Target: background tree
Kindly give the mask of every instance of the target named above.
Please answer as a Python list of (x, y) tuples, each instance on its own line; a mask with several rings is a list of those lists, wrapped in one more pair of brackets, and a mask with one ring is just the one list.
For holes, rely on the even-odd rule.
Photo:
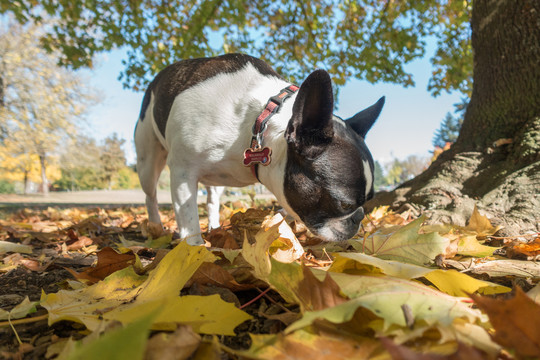
[(103, 188), (104, 186), (101, 165), (101, 149), (95, 139), (82, 135), (80, 135), (75, 138), (71, 139), (67, 146), (65, 147), (60, 159), (62, 176), (54, 184), (55, 189), (72, 191), (79, 190), (87, 190)]
[(466, 98), (462, 98), (461, 102), (457, 104), (454, 104), (455, 110), (453, 116), (449, 111), (445, 117), (442, 121), (440, 127), (436, 131), (433, 138), (432, 142), (435, 147), (444, 148), (447, 143), (453, 143), (456, 141), (463, 122), (464, 116), (469, 100)]
[(475, 0), (471, 22), (474, 57), (474, 84), (471, 98), (458, 139), (449, 151), (442, 153), (426, 172), (404, 184), (395, 191), (375, 199), (371, 204), (390, 203), (396, 206), (408, 202), (420, 207), (433, 208), (433, 221), (447, 220), (456, 223), (463, 223), (474, 203), (493, 217), (495, 221), (505, 226), (508, 233), (540, 230), (540, 199), (538, 195), (540, 180), (540, 103), (537, 95), (540, 91), (540, 37), (538, 27), (540, 12), (540, 2), (531, 0), (490, 2), (486, 0)]
[[(263, 0), (258, 2), (234, 0), (199, 1), (195, 0), (158, 2), (144, 1), (76, 2), (64, 0), (37, 6), (33, 0), (20, 0), (16, 2), (0, 2), (0, 11), (12, 11), (21, 22), (30, 18), (40, 22), (44, 12), (57, 22), (43, 39), (44, 47), (64, 53), (61, 62), (76, 67), (90, 64), (93, 54), (120, 46), (128, 46), (128, 56), (122, 78), (127, 86), (139, 89), (161, 69), (176, 59), (240, 50), (265, 58), (284, 74), (298, 80), (314, 67), (329, 69), (337, 86), (353, 76), (373, 82), (389, 81), (411, 86), (413, 80), (404, 68), (405, 64), (425, 54), (426, 39), (430, 36), (437, 39), (437, 49), (432, 60), (433, 74), (428, 87), (435, 95), (444, 90), (458, 90), (471, 97), (459, 136), (451, 150), (445, 152), (422, 174), (385, 197), (378, 197), (371, 204), (385, 202), (397, 206), (405, 202), (432, 211), (433, 221), (445, 220), (463, 224), (470, 213), (474, 203), (512, 230), (538, 230), (540, 201), (537, 191), (540, 180), (540, 103), (537, 98), (540, 88), (540, 33), (538, 29), (540, 2), (536, 0), (414, 1), (378, 1), (368, 0), (339, 2), (318, 0), (278, 1)], [(209, 41), (214, 35), (222, 36), (222, 42)]]
[(60, 63), (74, 67), (91, 66), (93, 57), (97, 53), (125, 45), (128, 52), (121, 78), (126, 86), (140, 90), (165, 66), (180, 59), (213, 55), (225, 52), (243, 51), (267, 60), (280, 72), (298, 81), (314, 68), (323, 68), (330, 71), (336, 84), (341, 85), (352, 76), (372, 82), (391, 81), (407, 86), (414, 84), (411, 74), (405, 70), (405, 64), (425, 55), (426, 37), (431, 36), (437, 38), (437, 50), (432, 60), (434, 71), (429, 87), (435, 93), (445, 90), (459, 89), (464, 92), (470, 91), (472, 60), (468, 23), (471, 5), (465, 1), (397, 1), (259, 0), (202, 0), (139, 1), (117, 0), (88, 2), (65, 0), (37, 3), (33, 0), (0, 1), (0, 11), (11, 11), (21, 21), (42, 21), (44, 16), (54, 19), (55, 23), (42, 40), (47, 49), (60, 50), (63, 55)]
[(432, 142), (434, 147), (442, 148), (448, 143), (454, 143), (457, 139), (462, 123), (462, 119), (454, 117), (449, 111), (441, 123), (440, 127), (436, 131), (433, 138)]
[(375, 161), (374, 166), (374, 185), (375, 191), (378, 191), (383, 187), (387, 185), (384, 175), (384, 171), (382, 165), (378, 162), (380, 161)]
[(37, 158), (41, 175), (41, 192), (48, 193), (47, 167), (50, 163), (50, 157), (67, 138), (74, 136), (77, 131), (77, 125), (88, 104), (92, 99), (78, 75), (57, 66), (57, 57), (44, 51), (39, 42), (40, 32), (36, 26), (22, 26), (10, 21), (6, 23), (4, 16), (0, 33), (0, 72), (5, 89), (4, 104), (0, 109), (0, 125), (5, 135), (2, 139), (9, 139), (13, 155), (25, 160)]
[(105, 139), (102, 146), (100, 159), (103, 172), (103, 179), (109, 190), (111, 190), (113, 186), (113, 181), (116, 181), (119, 171), (126, 166), (126, 159), (122, 147), (126, 140), (118, 138), (116, 133), (113, 134)]
[(400, 184), (415, 177), (427, 168), (428, 163), (428, 159), (415, 155), (411, 155), (402, 160), (396, 158), (386, 166), (387, 168), (386, 177), (385, 175), (384, 181), (386, 185), (395, 186)]
[(61, 167), (62, 177), (54, 183), (54, 187), (59, 190), (69, 190), (73, 191), (80, 190), (107, 189), (124, 189), (135, 188), (139, 186), (139, 182), (134, 168), (127, 166), (125, 154), (123, 147), (125, 140), (119, 139), (117, 134), (113, 134), (99, 143), (95, 139), (85, 136), (79, 136), (71, 141), (69, 145), (65, 149), (60, 159)]

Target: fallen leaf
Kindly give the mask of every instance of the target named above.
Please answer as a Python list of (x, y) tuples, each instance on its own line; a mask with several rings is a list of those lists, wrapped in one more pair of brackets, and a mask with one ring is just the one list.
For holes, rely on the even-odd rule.
[(231, 335), (235, 335), (234, 329), (243, 322), (252, 318), (250, 315), (239, 309), (233, 304), (222, 300), (219, 295), (202, 296), (191, 295), (183, 296), (175, 296), (148, 301), (143, 302), (137, 301), (122, 307), (118, 307), (111, 311), (104, 314), (105, 319), (121, 321), (123, 324), (130, 323), (139, 318), (144, 314), (150, 314), (157, 310), (158, 314), (155, 318), (152, 327), (153, 330), (160, 330), (171, 331), (175, 330), (178, 324), (190, 325), (195, 332), (206, 334)]
[(67, 354), (67, 360), (85, 360), (104, 359), (127, 360), (142, 360), (144, 355), (144, 351), (152, 322), (156, 314), (150, 314), (142, 316), (136, 321), (121, 328), (115, 329), (105, 333), (96, 340), (77, 346)]
[(289, 264), (282, 263), (272, 259), (272, 271), (267, 281), (288, 301), (297, 303), (301, 306), (302, 312), (321, 310), (326, 308), (335, 306), (347, 301), (346, 297), (342, 294), (338, 286), (331, 277), (327, 275), (322, 281), (314, 276), (310, 268), (293, 263)]
[(448, 239), (443, 238), (436, 232), (426, 233), (419, 233), (422, 223), (426, 218), (422, 217), (404, 226), (400, 227), (380, 230), (364, 239), (356, 240), (349, 240), (350, 244), (358, 251), (384, 259), (393, 260), (420, 265), (424, 265), (432, 263), (437, 255), (442, 254), (445, 250), (449, 243)]
[(172, 296), (178, 296), (181, 290), (202, 263), (215, 261), (215, 256), (204, 247), (194, 246), (190, 246), (185, 242), (181, 242), (163, 258), (156, 268), (149, 273), (148, 280), (135, 290), (138, 302), (148, 299), (153, 299)]
[(55, 294), (42, 295), (41, 305), (49, 311), (49, 324), (62, 320), (68, 320), (81, 323), (94, 332), (103, 322), (116, 320), (125, 323), (133, 322), (145, 314), (160, 310), (152, 326), (153, 329), (175, 330), (177, 323), (189, 324), (197, 331), (204, 333), (234, 335), (234, 327), (251, 317), (231, 304), (223, 301), (218, 295), (208, 296), (187, 296), (179, 297), (180, 291), (188, 280), (203, 262), (214, 261), (215, 257), (206, 248), (188, 245), (183, 241), (166, 255), (156, 268), (149, 273), (148, 277), (137, 275), (131, 266), (118, 271), (96, 284), (80, 290), (68, 291), (62, 290)]
[(511, 245), (506, 248), (506, 253), (507, 257), (515, 259), (520, 259), (533, 260), (537, 258), (540, 254), (540, 237), (536, 237), (535, 239), (527, 243), (518, 242), (516, 243), (511, 243)]
[(0, 254), (11, 252), (29, 254), (33, 253), (32, 252), (32, 247), (28, 245), (24, 245), (6, 241), (0, 241)]
[(527, 292), (527, 295), (534, 301), (538, 304), (540, 304), (540, 283), (537, 283), (532, 289)]
[(93, 244), (93, 240), (90, 238), (86, 236), (79, 236), (77, 240), (73, 240), (66, 242), (66, 249), (69, 251), (73, 251), (78, 250), (91, 245)]
[(36, 311), (36, 307), (39, 302), (33, 302), (29, 300), (28, 296), (26, 296), (21, 303), (15, 306), (12, 310), (8, 311), (0, 309), (0, 320), (17, 319), (23, 318), (32, 313)]
[(301, 330), (290, 334), (262, 335), (258, 335), (250, 334), (252, 342), (251, 349), (235, 352), (242, 357), (261, 359), (282, 360), (290, 359), (305, 360), (340, 359), (352, 359), (356, 360), (369, 359), (378, 345), (377, 341), (370, 339), (357, 337), (356, 341), (347, 337), (330, 336), (326, 334), (323, 336), (314, 334)]
[(177, 330), (170, 334), (164, 333), (158, 333), (150, 338), (147, 344), (144, 358), (147, 360), (181, 360), (188, 359), (197, 349), (201, 341), (201, 337), (191, 329), (191, 327), (184, 325), (180, 325)]
[(450, 295), (464, 297), (469, 294), (478, 292), (486, 295), (510, 292), (512, 289), (504, 286), (489, 282), (476, 279), (466, 274), (461, 273), (455, 270), (434, 270), (424, 275), (424, 277), (436, 286), (440, 290)]
[(288, 263), (292, 262), (303, 256), (304, 250), (302, 246), (299, 242), (294, 233), (281, 214), (277, 213), (263, 222), (261, 231), (266, 231), (274, 226), (278, 226), (279, 237), (270, 244), (269, 253), (273, 258), (281, 262)]
[(85, 279), (91, 284), (92, 284), (104, 279), (111, 274), (128, 266), (133, 265), (136, 261), (136, 257), (133, 252), (123, 253), (122, 254), (118, 253), (113, 249), (109, 247), (105, 247), (97, 253), (97, 263), (95, 267), (91, 267), (80, 273), (78, 273), (68, 268), (65, 268), (78, 279)]
[(497, 232), (501, 228), (500, 226), (494, 227), (491, 223), (488, 218), (480, 214), (475, 204), (473, 212), (466, 227), (465, 226), (464, 230), (475, 233), (479, 238), (484, 238)]
[(485, 358), (483, 353), (472, 347), (459, 343), (456, 352), (449, 355), (443, 355), (435, 353), (419, 353), (408, 348), (402, 345), (395, 344), (393, 341), (384, 337), (380, 338), (381, 342), (389, 353), (392, 359), (407, 360), (460, 360), (464, 359), (471, 360), (484, 360)]
[(247, 235), (245, 235), (242, 250), (242, 256), (253, 268), (254, 275), (261, 280), (266, 280), (271, 271), (271, 266), (269, 252), (270, 245), (280, 237), (280, 223), (278, 223), (265, 230), (259, 230), (255, 236), (255, 242), (250, 245)]
[(509, 260), (494, 260), (478, 262), (475, 262), (470, 259), (468, 259), (461, 261), (450, 260), (445, 260), (445, 263), (455, 268), (460, 272), (476, 274), (486, 274), (491, 277), (497, 277), (514, 276), (522, 278), (540, 278), (540, 263), (531, 261)]
[(396, 261), (380, 259), (372, 256), (360, 253), (337, 253), (334, 262), (329, 269), (330, 272), (339, 272), (351, 274), (366, 275), (370, 275), (383, 274), (408, 280), (423, 277), (427, 279), (440, 290), (452, 296), (461, 296), (466, 297), (470, 293), (478, 291), (484, 294), (502, 293), (511, 291), (510, 288), (489, 282), (479, 280), (453, 270), (442, 270), (423, 267), (416, 265), (403, 263)]
[[(324, 319), (333, 323), (343, 323), (351, 320), (355, 312), (361, 307), (369, 310), (374, 314), (384, 320), (383, 332), (393, 324), (404, 327), (408, 325), (402, 308), (405, 303), (410, 310), (415, 321), (425, 321), (428, 325), (441, 324), (448, 327), (457, 318), (464, 318), (471, 322), (481, 318), (481, 314), (476, 310), (472, 309), (457, 298), (450, 296), (419, 283), (388, 277), (362, 276), (337, 273), (329, 273), (344, 294), (348, 296), (351, 300), (331, 308), (312, 312), (306, 312), (300, 320), (290, 326), (286, 331), (293, 331), (311, 324), (317, 319)], [(324, 271), (314, 271), (315, 276), (322, 278), (326, 275)]]
[(236, 241), (233, 235), (228, 231), (220, 227), (221, 228), (214, 229), (206, 236), (206, 241), (210, 242), (211, 246), (213, 247), (225, 249), (239, 249), (240, 247)]
[(186, 287), (191, 287), (195, 283), (206, 285), (214, 285), (229, 289), (233, 291), (239, 291), (253, 288), (253, 285), (245, 284), (239, 284), (229, 272), (221, 266), (213, 263), (205, 262), (196, 271), (186, 284)]
[(248, 240), (252, 240), (257, 233), (261, 230), (261, 225), (265, 218), (271, 214), (271, 211), (251, 208), (244, 212), (240, 211), (235, 213), (230, 220), (232, 228), (233, 233), (236, 238), (243, 238), (247, 234)]
[(296, 286), (297, 293), (304, 311), (316, 311), (341, 304), (347, 301), (347, 299), (341, 292), (339, 287), (328, 273), (322, 282), (317, 279), (309, 268), (302, 266), (303, 278)]
[(540, 306), (531, 299), (518, 287), (517, 287), (513, 298), (507, 300), (503, 299), (494, 299), (477, 295), (470, 295), (478, 307), (488, 315), (495, 332), (492, 336), (494, 341), (503, 346), (514, 349), (516, 353), (519, 357), (540, 357), (540, 320)]
[(493, 247), (480, 244), (478, 240), (476, 235), (464, 235), (459, 237), (457, 244), (457, 254), (468, 256), (482, 257), (491, 256), (495, 250), (500, 249), (497, 247)]
[(391, 276), (406, 279), (411, 279), (421, 277), (434, 270), (417, 265), (391, 260), (386, 260), (362, 253), (344, 252), (334, 253), (334, 260), (328, 271), (331, 272), (338, 272), (350, 274), (365, 275), (385, 274)]

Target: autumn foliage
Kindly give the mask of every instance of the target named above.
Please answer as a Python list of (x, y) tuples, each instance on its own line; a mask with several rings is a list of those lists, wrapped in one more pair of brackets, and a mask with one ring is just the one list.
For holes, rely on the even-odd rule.
[[(539, 289), (540, 268), (532, 260), (540, 254), (538, 233), (520, 238), (500, 239), (492, 236), (498, 229), (475, 210), (467, 227), (423, 224), (424, 218), (415, 219), (408, 213), (396, 214), (383, 207), (375, 210), (364, 219), (361, 232), (346, 243), (322, 243), (302, 226), (271, 210), (223, 208), (223, 227), (206, 234), (207, 247), (193, 247), (175, 238), (171, 212), (164, 211), (165, 230), (147, 222), (142, 208), (104, 209), (24, 210), (11, 214), (0, 222), (1, 298), (17, 295), (20, 300), (0, 311), (2, 338), (0, 349), (3, 358), (39, 357), (75, 359), (105, 357), (140, 359), (282, 358), (423, 359), (495, 358), (504, 353), (507, 358), (540, 357), (540, 336), (537, 325), (540, 320)], [(61, 272), (55, 291), (10, 291), (10, 281), (21, 272), (30, 277)], [(46, 323), (54, 335), (44, 338), (34, 325)]]

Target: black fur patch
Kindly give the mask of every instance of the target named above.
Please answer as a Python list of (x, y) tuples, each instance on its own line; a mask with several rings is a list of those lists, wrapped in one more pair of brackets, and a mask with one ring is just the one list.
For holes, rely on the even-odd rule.
[(145, 94), (142, 105), (140, 115), (140, 122), (143, 119), (150, 102), (152, 92), (155, 98), (154, 111), (154, 117), (161, 134), (165, 137), (165, 131), (170, 111), (175, 98), (182, 92), (191, 87), (217, 75), (224, 73), (232, 73), (240, 70), (250, 63), (263, 75), (281, 78), (271, 67), (262, 60), (243, 54), (228, 54), (217, 57), (192, 59), (183, 60), (170, 65), (160, 72), (150, 84)]

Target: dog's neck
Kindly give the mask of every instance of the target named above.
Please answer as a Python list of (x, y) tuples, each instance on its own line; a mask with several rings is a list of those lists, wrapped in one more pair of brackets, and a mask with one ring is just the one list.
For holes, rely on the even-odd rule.
[(268, 188), (276, 197), (279, 203), (292, 213), (292, 209), (287, 209), (288, 205), (285, 198), (283, 185), (284, 186), (283, 180), (287, 161), (287, 144), (284, 135), (286, 129), (292, 113), (292, 108), (297, 94), (293, 94), (281, 107), (280, 111), (269, 120), (263, 139), (263, 145), (272, 148), (272, 158), (271, 163), (267, 166), (263, 166), (259, 165), (258, 174), (260, 182)]

